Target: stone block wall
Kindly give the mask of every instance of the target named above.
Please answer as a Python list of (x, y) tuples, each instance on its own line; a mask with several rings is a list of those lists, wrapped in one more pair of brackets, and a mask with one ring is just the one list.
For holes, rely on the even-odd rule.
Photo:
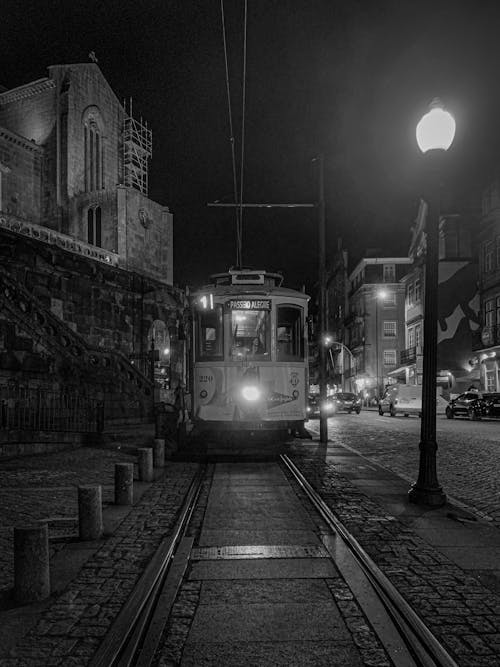
[(175, 349), (178, 325), (183, 317), (183, 297), (181, 292), (139, 275), (79, 256), (30, 238), (21, 237), (7, 230), (0, 230), (0, 261), (14, 279), (30, 291), (45, 308), (49, 310), (74, 331), (84, 338), (91, 347), (99, 350), (115, 350), (127, 356), (146, 354), (150, 347), (150, 334), (153, 322), (162, 321), (170, 332), (172, 345)]
[(36, 222), (40, 220), (41, 209), (42, 168), (43, 150), (34, 144), (11, 132), (0, 128), (0, 162), (2, 166), (0, 189), (0, 212), (10, 214), (24, 220), (31, 220)]

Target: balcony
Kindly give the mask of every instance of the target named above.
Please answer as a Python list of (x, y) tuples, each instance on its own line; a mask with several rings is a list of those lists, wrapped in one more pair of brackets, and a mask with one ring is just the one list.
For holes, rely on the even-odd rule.
[(475, 351), (488, 348), (500, 344), (500, 326), (495, 326), (491, 327), (484, 327), (480, 330), (476, 331), (472, 333), (472, 350)]
[(417, 349), (418, 347), (414, 346), (401, 350), (401, 362), (400, 360), (401, 365), (405, 365), (413, 363), (416, 363)]

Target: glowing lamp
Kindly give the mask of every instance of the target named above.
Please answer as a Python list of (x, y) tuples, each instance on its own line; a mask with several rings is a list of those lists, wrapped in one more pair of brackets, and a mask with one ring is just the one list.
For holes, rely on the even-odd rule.
[(418, 124), (416, 130), (416, 137), (419, 148), (424, 154), (428, 151), (437, 149), (446, 150), (451, 146), (454, 138), (456, 126), (454, 118), (449, 112), (444, 109), (442, 103), (436, 97), (430, 105), (430, 109), (428, 113), (424, 115)]
[(258, 387), (250, 385), (243, 387), (242, 391), (242, 395), (245, 400), (250, 402), (254, 402), (260, 398), (261, 393)]

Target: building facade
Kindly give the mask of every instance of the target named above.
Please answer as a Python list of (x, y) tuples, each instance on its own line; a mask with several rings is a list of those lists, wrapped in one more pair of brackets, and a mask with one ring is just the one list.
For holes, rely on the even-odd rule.
[(352, 354), (350, 358), (351, 367), (348, 373), (358, 392), (368, 401), (375, 401), (380, 398), (386, 385), (391, 382), (390, 372), (395, 370), (400, 364), (401, 351), (405, 346), (405, 329), (404, 308), (405, 286), (401, 281), (408, 271), (413, 261), (409, 257), (364, 257), (350, 274), (349, 311), (345, 322), (346, 332), (346, 343)]
[(153, 398), (170, 401), (173, 388), (186, 382), (185, 295), (173, 286), (173, 217), (168, 208), (148, 198), (149, 164), (152, 153), (152, 134), (146, 123), (133, 118), (131, 101), (126, 108), (118, 99), (95, 62), (50, 66), (47, 77), (0, 93), (0, 279), (5, 289), (0, 305), (0, 393), (7, 387), (36, 387), (44, 391), (76, 390), (111, 402), (105, 414), (120, 416), (144, 415)]
[[(473, 241), (472, 217), (456, 214), (442, 214), (439, 223), (438, 314), (437, 349), (437, 385), (445, 396), (462, 392), (480, 379), (471, 365), (473, 333), (479, 327), (479, 296), (477, 282), (477, 265)], [(423, 334), (425, 271), (425, 256), (427, 204), (421, 200), (412, 233), (409, 255), (412, 260), (411, 269), (402, 281), (405, 287), (405, 346), (401, 354), (401, 365), (390, 374), (398, 381), (409, 384), (422, 384), (424, 339)]]
[(149, 163), (152, 153), (152, 133), (146, 124), (133, 118), (131, 107), (127, 110), (114, 93), (96, 63), (49, 66), (47, 77), (0, 93), (0, 213), (4, 225), (19, 222), (29, 223), (61, 234), (109, 254), (109, 261), (125, 269), (139, 272), (166, 284), (173, 283), (173, 217), (167, 208), (148, 198), (148, 179)]
[(474, 337), (474, 353), (470, 362), (479, 375), (481, 387), (484, 391), (493, 392), (500, 392), (500, 186), (498, 176), (484, 191), (482, 199), (482, 214), (480, 222), (479, 245), (479, 279), (480, 301), (480, 326)]

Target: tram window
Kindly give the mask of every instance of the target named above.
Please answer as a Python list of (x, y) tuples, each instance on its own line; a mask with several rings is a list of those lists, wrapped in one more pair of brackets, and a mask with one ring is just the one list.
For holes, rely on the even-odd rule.
[(231, 356), (233, 360), (245, 358), (251, 358), (264, 360), (269, 359), (269, 323), (270, 311), (266, 310), (231, 310)]
[(197, 337), (198, 341), (197, 348), (197, 360), (221, 358), (223, 356), (222, 335), (223, 329), (222, 306), (218, 304), (213, 310), (201, 311), (197, 312)]
[(296, 307), (285, 305), (277, 307), (277, 361), (300, 360), (304, 358), (304, 343), (302, 327), (303, 313), (303, 309)]

